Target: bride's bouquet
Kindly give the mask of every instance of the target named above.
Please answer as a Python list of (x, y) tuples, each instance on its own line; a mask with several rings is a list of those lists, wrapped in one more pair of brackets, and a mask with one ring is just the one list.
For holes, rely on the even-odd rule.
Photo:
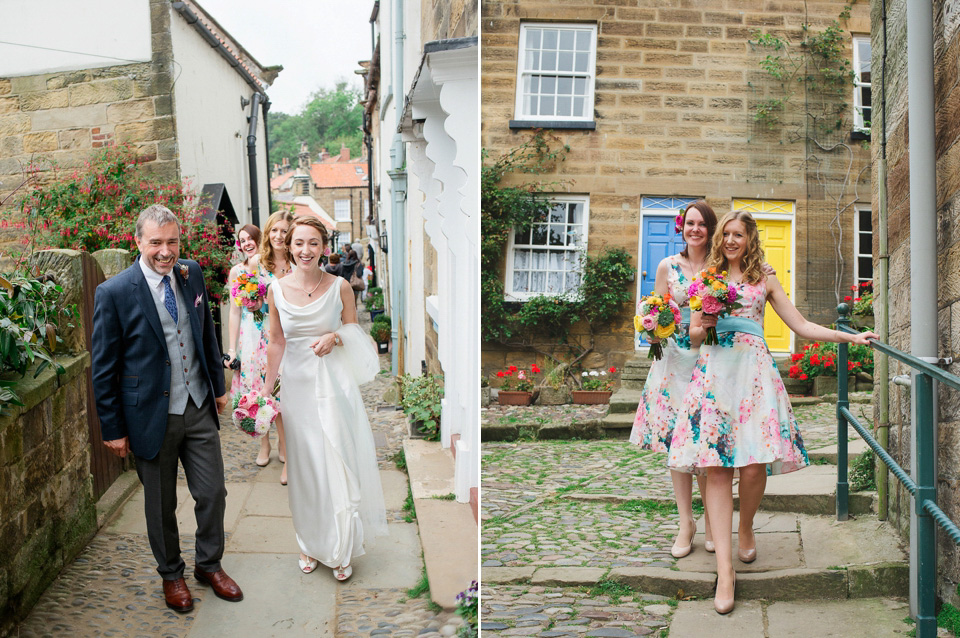
[[(743, 306), (737, 301), (741, 296), (737, 288), (726, 280), (727, 271), (717, 272), (716, 268), (712, 267), (697, 274), (688, 288), (689, 303), (692, 310), (702, 310), (703, 313), (719, 317), (723, 316)], [(719, 343), (716, 327), (708, 327), (703, 345), (714, 345)]]
[(239, 430), (254, 438), (258, 438), (267, 433), (280, 412), (278, 400), (272, 397), (263, 397), (257, 392), (250, 392), (242, 395), (234, 396), (232, 417), (235, 425)]
[[(650, 341), (650, 349), (647, 356), (659, 361), (662, 357), (662, 344), (659, 340), (665, 339), (675, 335), (677, 326), (682, 320), (680, 309), (669, 293), (662, 296), (652, 295), (642, 298), (637, 305), (637, 314), (634, 320), (635, 329)], [(652, 341), (655, 337), (658, 341)]]
[(231, 290), (232, 296), (236, 305), (247, 308), (253, 312), (256, 321), (262, 321), (263, 317), (262, 307), (266, 297), (267, 287), (257, 276), (245, 272), (241, 272), (234, 281)]

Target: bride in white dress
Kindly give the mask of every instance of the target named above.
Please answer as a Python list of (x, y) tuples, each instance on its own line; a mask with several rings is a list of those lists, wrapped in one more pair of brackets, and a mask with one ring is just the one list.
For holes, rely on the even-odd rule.
[(344, 581), (352, 574), (352, 558), (364, 555), (364, 540), (387, 533), (386, 516), (373, 438), (358, 385), (372, 380), (379, 371), (379, 362), (373, 342), (358, 325), (353, 290), (346, 280), (324, 272), (319, 261), (327, 245), (327, 232), (317, 218), (303, 217), (294, 220), (286, 237), (287, 248), (296, 266), (294, 273), (272, 284), (268, 291), (270, 326), (264, 394), (273, 388), (283, 361), (279, 399), (286, 433), (289, 501), (301, 554), (299, 564), (304, 574), (314, 571), (318, 561), (331, 568), (337, 580)]

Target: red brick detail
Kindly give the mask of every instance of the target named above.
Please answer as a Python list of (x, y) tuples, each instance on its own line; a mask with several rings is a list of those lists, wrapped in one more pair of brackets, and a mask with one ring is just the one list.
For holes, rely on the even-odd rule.
[(101, 133), (100, 132), (100, 128), (98, 127), (92, 129), (92, 133), (97, 134)]

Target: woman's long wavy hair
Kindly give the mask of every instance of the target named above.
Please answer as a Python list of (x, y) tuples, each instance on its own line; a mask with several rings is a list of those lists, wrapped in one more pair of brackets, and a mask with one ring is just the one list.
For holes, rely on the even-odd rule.
[[(704, 200), (698, 200), (687, 205), (683, 214), (683, 222), (685, 226), (686, 215), (691, 208), (696, 208), (703, 218), (707, 227), (707, 254), (710, 255), (711, 245), (718, 221), (716, 213), (708, 203)], [(685, 258), (689, 258), (687, 246), (679, 253)]]
[(279, 211), (272, 214), (268, 219), (264, 228), (260, 244), (260, 262), (268, 271), (273, 272), (276, 267), (276, 255), (273, 247), (270, 241), (270, 233), (273, 227), (281, 221), (285, 221), (291, 226), (295, 218), (292, 212), (286, 211)]
[(757, 224), (752, 215), (745, 211), (732, 211), (725, 214), (719, 223), (713, 235), (712, 245), (706, 267), (714, 267), (721, 271), (729, 271), (729, 265), (723, 253), (723, 231), (727, 224), (733, 221), (740, 221), (745, 227), (747, 238), (747, 246), (741, 261), (742, 280), (753, 285), (765, 278), (761, 267), (765, 260), (764, 252), (761, 246)]

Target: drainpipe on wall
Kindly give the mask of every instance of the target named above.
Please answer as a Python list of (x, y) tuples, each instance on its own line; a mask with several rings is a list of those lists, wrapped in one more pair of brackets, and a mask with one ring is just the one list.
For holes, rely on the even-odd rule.
[(251, 212), (252, 224), (259, 227), (260, 223), (259, 218), (259, 201), (257, 180), (256, 157), (256, 134), (258, 110), (260, 105), (262, 96), (259, 92), (255, 92), (251, 99), (251, 108), (248, 123), (247, 149), (250, 180)]
[(403, 360), (401, 356), (405, 302), (406, 274), (406, 232), (405, 227), (407, 176), (405, 168), (405, 146), (399, 131), (400, 119), (404, 106), (401, 99), (403, 92), (403, 55), (404, 51), (403, 8), (404, 0), (394, 0), (393, 20), (394, 24), (394, 43), (393, 80), (395, 97), (394, 109), (397, 114), (396, 130), (390, 152), (391, 160), (391, 170), (389, 174), (392, 180), (393, 208), (391, 215), (391, 250), (389, 256), (390, 261), (392, 334), (392, 370), (395, 375), (403, 374)]
[(267, 176), (268, 184), (267, 190), (268, 204), (267, 214), (268, 218), (272, 211), (272, 192), (269, 186), (269, 182), (271, 173), (270, 169), (269, 148), (268, 123), (268, 113), (271, 103), (268, 96), (262, 103), (264, 127), (265, 166), (265, 175)]
[[(910, 281), (911, 354), (934, 365), (938, 362), (937, 237), (936, 233), (937, 197), (934, 93), (933, 13), (932, 2), (906, 2), (908, 71), (909, 165)], [(911, 615), (917, 619), (918, 626), (931, 620), (917, 617), (916, 602), (918, 598), (917, 566), (918, 560), (936, 562), (936, 547), (920, 547), (918, 540), (918, 519), (915, 508), (911, 507), (910, 541), (911, 555), (920, 558), (910, 564)], [(912, 391), (911, 474), (916, 481), (922, 471), (917, 461), (918, 445), (917, 395)], [(936, 441), (936, 406), (933, 408), (933, 441)], [(914, 371), (912, 388), (918, 388), (917, 375)], [(923, 525), (933, 525), (932, 520), (924, 520)], [(922, 469), (935, 472), (935, 467)]]
[[(887, 136), (886, 119), (887, 17), (886, 0), (882, 0), (883, 52), (881, 66), (881, 110), (882, 114), (881, 137), (881, 155), (878, 170), (878, 243), (879, 251), (877, 277), (875, 289), (880, 294), (874, 310), (880, 342), (889, 343), (889, 255), (887, 226), (888, 222), (887, 177), (887, 158), (886, 154)], [(889, 449), (889, 359), (885, 354), (875, 353), (876, 358), (875, 377), (879, 382), (876, 386), (878, 395), (877, 416), (877, 440), (884, 449)], [(888, 518), (889, 493), (889, 473), (884, 465), (878, 460), (876, 478), (879, 506), (878, 519), (884, 521)]]

